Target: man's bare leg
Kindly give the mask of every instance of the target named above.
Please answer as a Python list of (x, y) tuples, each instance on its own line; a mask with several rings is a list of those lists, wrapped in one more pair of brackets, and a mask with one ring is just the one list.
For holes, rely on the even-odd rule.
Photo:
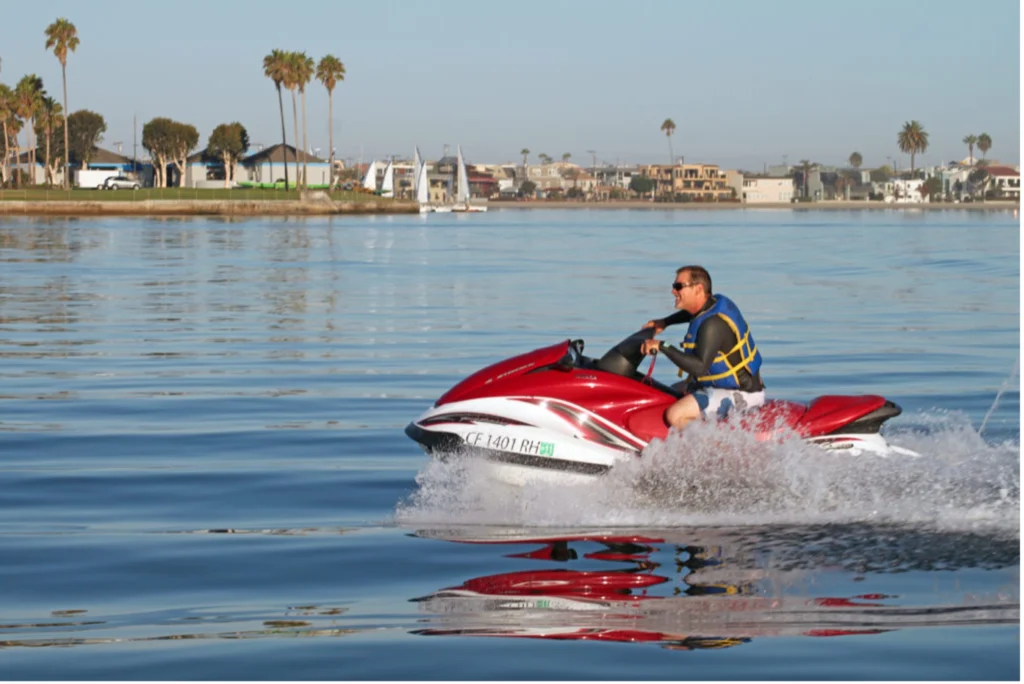
[(665, 416), (666, 420), (673, 428), (682, 429), (690, 422), (701, 417), (701, 411), (696, 399), (693, 395), (688, 395), (673, 403), (667, 410)]

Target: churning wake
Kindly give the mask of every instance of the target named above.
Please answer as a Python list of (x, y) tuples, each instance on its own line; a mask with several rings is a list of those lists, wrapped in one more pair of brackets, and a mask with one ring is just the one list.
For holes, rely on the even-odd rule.
[(933, 411), (911, 417), (912, 428), (889, 428), (886, 441), (921, 453), (922, 457), (851, 456), (840, 451), (829, 452), (794, 437), (759, 443), (752, 435), (710, 423), (693, 423), (683, 434), (672, 432), (665, 441), (652, 441), (640, 458), (617, 467), (592, 483), (572, 485), (536, 484), (516, 489), (493, 481), (470, 453), (443, 462), (432, 459), (417, 476), (417, 489), (395, 509), (399, 524), (436, 524), (509, 525), (536, 527), (565, 526), (673, 526), (854, 523), (896, 523), (1019, 536), (1019, 441), (987, 442), (964, 413)]

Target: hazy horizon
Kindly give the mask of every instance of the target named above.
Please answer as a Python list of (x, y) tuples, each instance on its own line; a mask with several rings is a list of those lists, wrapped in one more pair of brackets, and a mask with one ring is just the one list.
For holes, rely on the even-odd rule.
[[(240, 5), (180, 1), (171, 12), (156, 5), (107, 0), (96, 6), (62, 0), (19, 6), (19, 18), (0, 27), (0, 82), (13, 86), (24, 74), (37, 73), (52, 96), (61, 99), (61, 65), (45, 46), (44, 28), (61, 15), (77, 26), (82, 45), (68, 59), (69, 110), (89, 109), (104, 115), (108, 129), (100, 146), (132, 154), (134, 114), (140, 127), (154, 116), (168, 116), (198, 127), (201, 149), (216, 124), (238, 120), (248, 129), (253, 149), (281, 142), (276, 90), (262, 70), (262, 58), (273, 49), (304, 51), (315, 60), (330, 52), (346, 64), (346, 79), (334, 90), (334, 133), (338, 159), (409, 157), (415, 144), (431, 160), (459, 143), (471, 163), (521, 162), (521, 148), (559, 158), (567, 151), (581, 165), (597, 163), (667, 163), (670, 153), (661, 122), (672, 117), (677, 127), (671, 143), (677, 158), (751, 170), (806, 158), (822, 164), (843, 165), (853, 151), (861, 152), (866, 168), (910, 159), (895, 146), (903, 122), (918, 119), (930, 136), (929, 149), (914, 160), (919, 167), (967, 157), (964, 135), (986, 132), (994, 139), (988, 157), (1016, 166), (1020, 157), (1020, 7), (1011, 0), (988, 3), (985, 16), (962, 14), (962, 4), (946, 0), (924, 3), (866, 1), (853, 6), (796, 0), (773, 4), (743, 0), (725, 5), (649, 1), (629, 7), (604, 1), (547, 3), (524, 0), (512, 6), (486, 6), (461, 0), (387, 5), (311, 0), (300, 6), (255, 1)], [(316, 80), (307, 87), (308, 144), (328, 157), (327, 93)], [(285, 92), (287, 136), (293, 145), (290, 96)]]

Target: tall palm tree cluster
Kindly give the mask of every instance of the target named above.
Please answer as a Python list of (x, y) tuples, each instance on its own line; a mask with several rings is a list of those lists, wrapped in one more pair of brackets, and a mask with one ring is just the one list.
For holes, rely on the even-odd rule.
[[(23, 150), (27, 153), (24, 158), (28, 165), (28, 180), (33, 182), (39, 144), (45, 144), (45, 163), (47, 182), (51, 183), (61, 163), (65, 167), (64, 184), (67, 188), (67, 154), (68, 146), (66, 67), (68, 52), (74, 52), (79, 44), (76, 27), (65, 18), (59, 18), (46, 28), (46, 49), (51, 49), (60, 62), (64, 79), (63, 106), (46, 92), (42, 79), (34, 74), (29, 74), (20, 79), (14, 89), (0, 82), (0, 128), (3, 138), (3, 160), (0, 166), (0, 181), (6, 183), (11, 176), (12, 147), (14, 152), (13, 184), (21, 186)], [(63, 130), (64, 142), (58, 153), (54, 150), (53, 133)], [(24, 147), (19, 143), (23, 132)]]
[(986, 132), (979, 135), (970, 134), (964, 137), (962, 142), (968, 146), (969, 154), (969, 165), (974, 167), (974, 151), (975, 145), (981, 151), (984, 158), (988, 151), (992, 145), (992, 139)]
[[(278, 94), (281, 122), (282, 148), (284, 152), (285, 188), (289, 188), (286, 130), (282, 88), (291, 91), (294, 139), (297, 143), (299, 136), (299, 121), (297, 109), (297, 98), (302, 100), (302, 150), (308, 149), (306, 133), (306, 87), (314, 77), (327, 89), (329, 100), (330, 186), (335, 186), (333, 123), (333, 92), (338, 82), (343, 81), (346, 73), (343, 63), (335, 56), (328, 54), (317, 63), (304, 52), (288, 52), (275, 49), (263, 59), (264, 75), (273, 82)], [(297, 151), (298, 145), (294, 145), (296, 152), (294, 156), (295, 166), (296, 188), (305, 188), (307, 181), (307, 154), (303, 155), (302, 171), (300, 176)]]
[[(911, 174), (915, 167), (915, 155), (926, 152), (929, 144), (929, 136), (919, 121), (913, 120), (905, 123), (897, 136), (897, 144), (901, 152), (911, 155)], [(963, 138), (962, 142), (968, 146), (970, 166), (975, 166), (974, 151), (975, 146), (985, 155), (992, 146), (992, 139), (986, 132), (979, 135), (969, 134)]]

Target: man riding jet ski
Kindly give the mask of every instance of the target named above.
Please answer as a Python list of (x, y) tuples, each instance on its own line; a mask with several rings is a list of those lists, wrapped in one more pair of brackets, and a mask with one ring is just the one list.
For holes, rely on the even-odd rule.
[[(751, 333), (736, 306), (723, 295), (710, 296), (710, 277), (698, 265), (680, 268), (673, 286), (679, 311), (665, 319), (652, 321), (597, 359), (583, 356), (584, 340), (567, 340), (495, 363), (458, 382), (404, 430), (429, 453), (443, 459), (458, 451), (480, 456), (490, 477), (518, 485), (541, 478), (561, 484), (588, 480), (605, 473), (616, 464), (636, 458), (652, 440), (666, 438), (670, 429), (683, 427), (697, 417), (720, 417), (765, 441), (792, 433), (823, 447), (851, 455), (869, 453), (882, 456), (918, 454), (887, 443), (879, 431), (884, 422), (902, 413), (899, 406), (878, 395), (823, 395), (807, 403), (778, 399), (766, 400), (760, 374), (761, 358)], [(650, 375), (637, 372), (646, 354), (658, 349), (692, 377), (687, 390), (658, 382)], [(669, 325), (690, 322), (682, 352), (652, 338)]]
[(682, 351), (655, 339), (645, 341), (641, 348), (644, 354), (663, 353), (684, 372), (690, 375), (689, 392), (667, 409), (666, 419), (671, 426), (681, 429), (694, 419), (712, 414), (724, 419), (734, 406), (738, 409), (754, 408), (765, 403), (764, 385), (760, 375), (762, 359), (748, 326), (735, 303), (723, 294), (712, 295), (711, 275), (703, 267), (694, 265), (679, 268), (672, 286), (677, 312), (665, 319), (649, 321), (644, 328), (653, 327), (657, 336), (668, 326), (685, 322), (689, 323)]

